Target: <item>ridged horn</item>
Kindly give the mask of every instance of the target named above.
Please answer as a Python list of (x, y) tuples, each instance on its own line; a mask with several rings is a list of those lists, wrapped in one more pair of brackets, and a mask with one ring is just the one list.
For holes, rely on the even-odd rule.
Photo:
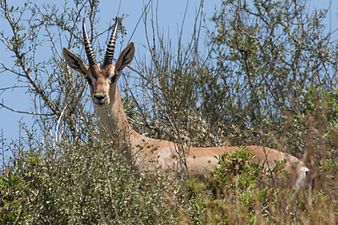
[(83, 23), (82, 27), (83, 31), (83, 36), (85, 48), (86, 53), (89, 63), (90, 67), (91, 66), (96, 64), (96, 60), (95, 55), (93, 51), (91, 42), (88, 36), (88, 35), (85, 24), (85, 19), (83, 19)]
[(107, 45), (107, 48), (105, 56), (103, 65), (105, 66), (111, 64), (112, 64), (112, 62), (114, 54), (115, 46), (117, 35), (118, 21), (116, 16), (115, 20), (115, 24), (111, 34), (111, 36)]

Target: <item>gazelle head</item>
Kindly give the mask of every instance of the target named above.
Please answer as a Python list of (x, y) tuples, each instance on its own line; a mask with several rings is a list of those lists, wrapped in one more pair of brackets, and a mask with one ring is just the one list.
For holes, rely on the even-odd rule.
[(109, 96), (109, 91), (115, 86), (118, 79), (121, 74), (122, 70), (131, 62), (134, 56), (135, 50), (134, 45), (132, 42), (123, 50), (115, 64), (116, 65), (112, 64), (115, 46), (117, 30), (117, 19), (108, 43), (106, 53), (102, 64), (97, 63), (90, 39), (89, 39), (85, 24), (85, 20), (83, 20), (83, 36), (86, 54), (88, 59), (88, 65), (77, 55), (71, 51), (66, 48), (63, 49), (63, 53), (67, 64), (72, 68), (84, 75), (88, 82), (90, 87), (90, 91), (94, 104), (98, 105), (102, 105), (109, 104), (111, 100)]

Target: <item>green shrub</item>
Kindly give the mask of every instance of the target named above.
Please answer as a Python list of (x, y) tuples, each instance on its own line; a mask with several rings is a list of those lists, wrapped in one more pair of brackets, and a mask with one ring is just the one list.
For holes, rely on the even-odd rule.
[[(114, 147), (97, 141), (86, 144), (63, 143), (58, 147), (64, 153), (58, 157), (44, 157), (32, 154), (24, 154), (15, 161), (15, 166), (0, 176), (1, 198), (1, 214), (0, 218), (1, 224), (122, 224), (175, 224), (175, 195), (179, 190), (178, 185), (163, 174), (142, 173), (136, 170), (134, 166), (127, 162), (124, 156), (113, 151)], [(34, 152), (39, 152), (35, 148)]]
[[(334, 224), (334, 203), (327, 193), (313, 192), (316, 197), (313, 196), (306, 190), (295, 192), (289, 189), (263, 185), (259, 176), (260, 167), (257, 164), (249, 162), (252, 157), (245, 147), (238, 151), (230, 154), (225, 154), (219, 157), (220, 166), (213, 172), (208, 181), (203, 181), (193, 178), (189, 179), (186, 183), (190, 197), (187, 205), (188, 211), (192, 224)], [(320, 206), (321, 210), (315, 208)]]

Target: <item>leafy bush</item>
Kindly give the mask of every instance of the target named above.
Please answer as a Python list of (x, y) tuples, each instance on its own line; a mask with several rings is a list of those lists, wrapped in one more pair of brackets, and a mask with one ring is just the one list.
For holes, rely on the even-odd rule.
[[(242, 148), (240, 151), (220, 156), (220, 166), (213, 172), (209, 181), (207, 182), (195, 179), (189, 179), (186, 184), (190, 194), (190, 198), (187, 205), (192, 224), (334, 224), (335, 220), (334, 215), (334, 203), (328, 193), (314, 193), (316, 197), (309, 195), (308, 190), (303, 190), (299, 192), (295, 192), (288, 189), (276, 187), (269, 187), (261, 184), (261, 179), (259, 176), (259, 166), (249, 161), (252, 157), (246, 149)], [(320, 206), (321, 210), (316, 209)]]
[(14, 167), (10, 167), (0, 178), (1, 202), (1, 214), (0, 218), (1, 224), (114, 224), (166, 224), (175, 222), (175, 196), (171, 194), (179, 192), (179, 187), (174, 181), (167, 179), (164, 174), (139, 173), (132, 164), (127, 162), (125, 157), (115, 152), (113, 147), (98, 141), (94, 141), (85, 144), (63, 143), (55, 148), (64, 153), (58, 157), (45, 157), (36, 153), (39, 149), (31, 149), (16, 159)]
[[(161, 174), (137, 171), (134, 165), (129, 162), (122, 151), (118, 151), (118, 146), (101, 142), (94, 139), (86, 144), (63, 142), (59, 145), (52, 147), (47, 145), (24, 151), (16, 158), (13, 166), (7, 167), (0, 177), (0, 224), (135, 224), (266, 224), (335, 224), (334, 212), (336, 204), (329, 192), (319, 191), (309, 192), (305, 190), (294, 192), (288, 189), (268, 186), (262, 184), (259, 174), (259, 165), (250, 162), (251, 156), (245, 148), (231, 154), (226, 154), (219, 157), (219, 167), (204, 179), (190, 177), (185, 180), (175, 180), (168, 178), (166, 174)], [(40, 154), (44, 151), (56, 152), (63, 154), (52, 155)], [(331, 170), (334, 164), (328, 162), (326, 169)]]

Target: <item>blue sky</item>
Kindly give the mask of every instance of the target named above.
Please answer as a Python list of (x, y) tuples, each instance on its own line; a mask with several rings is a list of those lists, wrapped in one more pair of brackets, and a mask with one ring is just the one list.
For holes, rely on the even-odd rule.
[[(192, 31), (197, 8), (199, 4), (199, 0), (163, 0), (158, 2), (158, 12), (159, 26), (167, 37), (174, 39), (171, 43), (175, 43), (175, 39), (179, 32), (183, 19), (185, 10), (187, 5), (187, 13), (184, 25), (184, 39), (188, 40)], [(127, 40), (134, 29), (148, 0), (100, 0), (100, 23), (97, 29), (104, 30), (111, 24), (111, 20), (117, 15), (119, 3), (121, 2), (121, 6), (119, 10), (120, 14), (128, 14), (123, 24), (127, 29)], [(15, 139), (19, 137), (19, 121), (25, 122), (30, 124), (31, 120), (31, 116), (15, 113), (0, 107), (0, 129), (8, 139)], [(4, 94), (0, 94), (0, 101), (4, 101), (8, 105), (18, 110), (32, 110), (31, 99), (22, 91), (16, 90), (13, 92), (9, 91)], [(328, 8), (331, 3), (331, 8), (327, 22), (328, 28), (334, 30), (338, 28), (338, 0), (309, 0), (309, 10), (317, 8)], [(142, 20), (131, 40), (137, 45), (137, 57), (141, 57), (148, 54), (143, 47), (146, 43), (144, 27), (143, 27)], [(12, 75), (4, 73), (0, 73), (0, 88), (16, 85)], [(210, 18), (216, 6), (219, 4), (220, 0), (206, 0), (205, 9), (205, 14)], [(2, 54), (0, 62), (7, 63), (12, 60), (9, 56), (9, 52), (4, 50), (4, 48), (0, 43), (0, 51)], [(0, 30), (7, 29), (2, 17), (0, 17)], [(44, 1), (38, 0), (34, 2), (38, 4), (48, 2), (57, 4), (58, 1)], [(51, 55), (47, 48), (41, 55)], [(13, 2), (18, 5), (22, 2), (9, 0), (8, 2)], [(99, 41), (106, 41), (106, 37), (102, 37)], [(155, 6), (157, 1), (153, 0)], [(335, 37), (338, 36), (336, 31)], [(64, 1), (60, 1), (62, 5)]]

